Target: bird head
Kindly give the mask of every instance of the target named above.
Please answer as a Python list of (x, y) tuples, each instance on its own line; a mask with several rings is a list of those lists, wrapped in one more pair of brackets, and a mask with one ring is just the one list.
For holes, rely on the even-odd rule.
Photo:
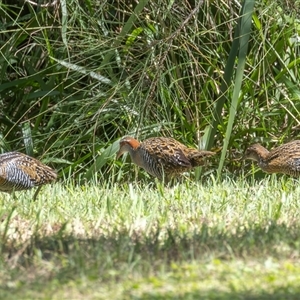
[(137, 150), (140, 145), (140, 144), (137, 140), (132, 137), (126, 136), (120, 140), (120, 148), (118, 152), (116, 157), (117, 159), (122, 155), (127, 152), (129, 152), (130, 155), (135, 151)]
[(254, 144), (250, 146), (249, 146), (245, 152), (243, 158), (243, 159), (247, 159), (255, 161), (259, 161), (266, 156), (269, 152), (269, 151), (259, 144)]

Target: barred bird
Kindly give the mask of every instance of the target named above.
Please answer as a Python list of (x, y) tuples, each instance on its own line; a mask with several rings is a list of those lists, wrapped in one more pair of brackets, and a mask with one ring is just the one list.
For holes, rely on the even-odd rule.
[(244, 159), (249, 159), (257, 162), (259, 167), (265, 172), (270, 173), (281, 173), (296, 177), (300, 176), (300, 140), (296, 140), (282, 145), (269, 151), (265, 148), (259, 144), (255, 144), (248, 147), (244, 155)]
[(120, 148), (117, 154), (117, 159), (124, 153), (129, 152), (132, 161), (153, 176), (161, 180), (165, 179), (167, 181), (172, 178), (195, 167), (200, 166), (204, 164), (204, 159), (215, 154), (214, 152), (189, 148), (172, 138), (164, 137), (155, 137), (147, 139), (141, 143), (132, 137), (125, 137), (120, 140)]
[(33, 199), (35, 200), (40, 189), (42, 185), (50, 183), (57, 179), (57, 175), (56, 171), (45, 165), (38, 160), (34, 158), (19, 152), (8, 152), (0, 155), (0, 191), (3, 192), (12, 193), (15, 191), (27, 190), (35, 187), (39, 187), (38, 188), (34, 195)]

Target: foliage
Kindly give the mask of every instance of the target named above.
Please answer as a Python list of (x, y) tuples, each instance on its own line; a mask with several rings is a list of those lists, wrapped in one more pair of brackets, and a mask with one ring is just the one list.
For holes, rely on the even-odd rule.
[[(242, 18), (248, 15), (237, 1), (153, 1), (86, 1), (69, 1), (38, 2), (35, 6), (33, 1), (2, 1), (0, 5), (1, 28), (0, 51), (0, 130), (2, 151), (16, 149), (42, 157), (60, 170), (62, 176), (75, 179), (88, 180), (98, 174), (113, 181), (121, 179), (120, 162), (113, 161), (113, 155), (117, 148), (117, 140), (124, 135), (131, 134), (143, 139), (150, 136), (165, 135), (172, 136), (189, 145), (219, 149), (224, 147), (219, 169), (238, 174), (241, 166), (239, 158), (247, 145), (255, 141), (263, 142), (268, 147), (297, 137), (299, 127), (299, 40), (300, 22), (297, 1), (266, 1), (256, 3), (252, 17), (252, 29), (245, 64), (245, 70), (235, 75), (237, 64), (240, 60), (229, 54), (240, 49), (235, 41), (244, 37), (244, 33), (237, 31)], [(233, 74), (241, 83), (240, 90)], [(244, 6), (253, 1), (246, 0)], [(227, 84), (222, 88), (225, 79)]]

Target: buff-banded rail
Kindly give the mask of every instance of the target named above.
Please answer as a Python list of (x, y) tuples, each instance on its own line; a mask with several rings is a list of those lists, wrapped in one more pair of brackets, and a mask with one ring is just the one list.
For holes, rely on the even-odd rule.
[(204, 163), (205, 159), (215, 154), (214, 152), (190, 148), (172, 138), (166, 137), (152, 137), (140, 142), (132, 137), (126, 136), (120, 140), (120, 148), (117, 154), (117, 159), (124, 153), (128, 152), (133, 162), (140, 167), (153, 176), (158, 178), (158, 179), (167, 181), (173, 177), (182, 173), (190, 170), (195, 167), (202, 166)]
[(282, 145), (269, 151), (260, 144), (254, 144), (248, 147), (244, 155), (244, 159), (249, 159), (257, 162), (259, 167), (265, 172), (270, 173), (281, 173), (296, 177), (300, 175), (300, 140), (295, 140), (288, 143)]
[(56, 171), (49, 167), (45, 165), (38, 160), (25, 154), (18, 152), (8, 152), (0, 155), (0, 192), (14, 193), (12, 192), (17, 191), (27, 190), (35, 187), (39, 187), (38, 188), (34, 195), (33, 199), (37, 199), (36, 198), (41, 186), (52, 182), (57, 179), (57, 175)]

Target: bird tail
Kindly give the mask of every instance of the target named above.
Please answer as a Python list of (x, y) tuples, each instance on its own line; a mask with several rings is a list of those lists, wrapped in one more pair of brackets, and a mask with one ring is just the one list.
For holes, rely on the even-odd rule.
[(189, 156), (189, 159), (193, 167), (201, 166), (204, 165), (205, 159), (212, 156), (216, 154), (217, 153), (213, 152), (204, 150), (197, 151), (199, 150), (194, 150), (196, 151), (191, 151), (188, 156)]

